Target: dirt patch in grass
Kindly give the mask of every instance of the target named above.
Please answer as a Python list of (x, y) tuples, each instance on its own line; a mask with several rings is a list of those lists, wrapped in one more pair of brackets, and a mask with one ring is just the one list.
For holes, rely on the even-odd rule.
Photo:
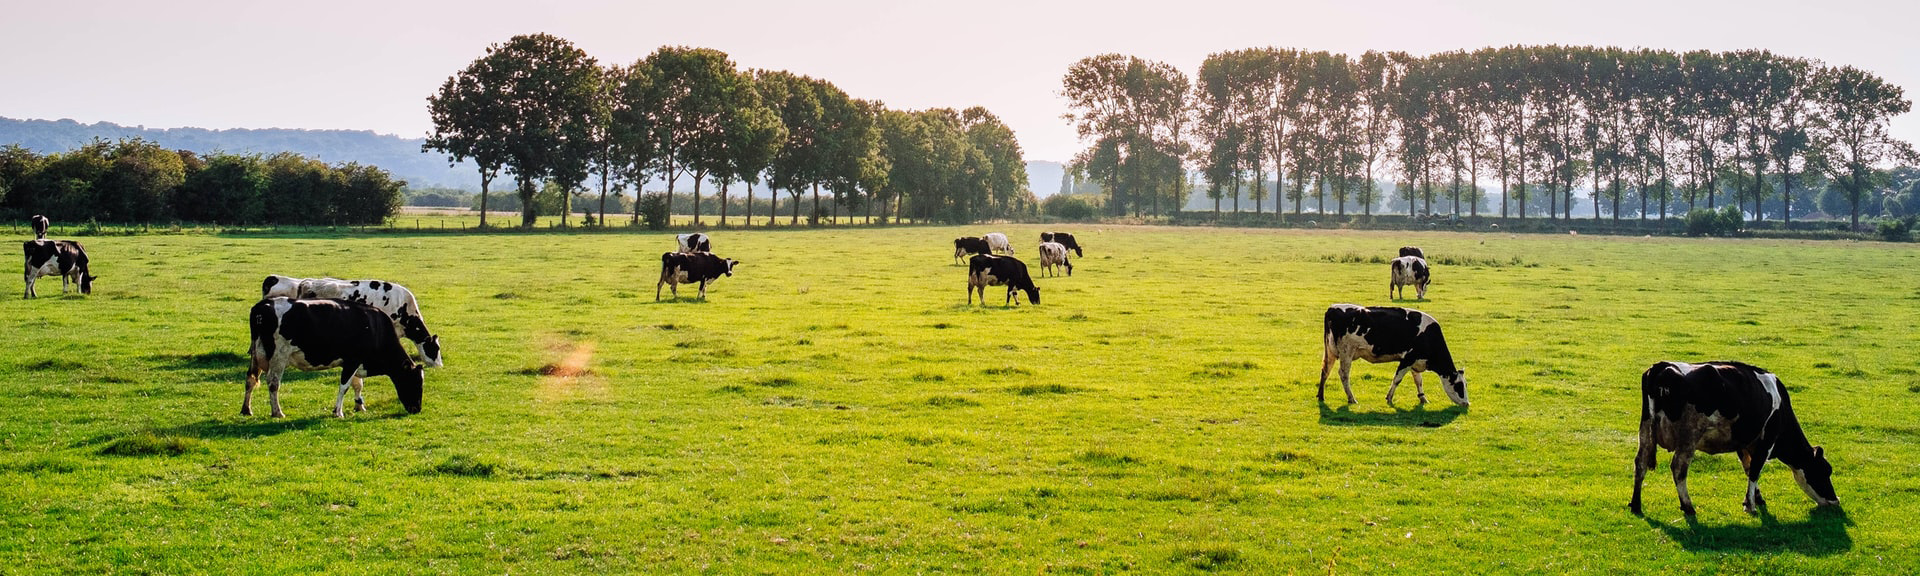
[(202, 441), (196, 438), (167, 435), (156, 435), (149, 432), (118, 439), (102, 448), (99, 453), (103, 455), (118, 456), (176, 456), (192, 452), (202, 452), (206, 450)]

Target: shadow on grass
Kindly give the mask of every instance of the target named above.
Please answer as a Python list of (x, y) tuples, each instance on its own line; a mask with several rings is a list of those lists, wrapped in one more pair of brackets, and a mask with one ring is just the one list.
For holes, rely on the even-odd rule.
[(152, 357), (155, 362), (160, 363), (160, 368), (170, 370), (237, 370), (243, 372), (247, 369), (250, 359), (247, 355), (228, 351), (216, 351), (197, 354), (179, 355), (160, 355)]
[(1451, 404), (1440, 410), (1427, 410), (1425, 405), (1416, 405), (1411, 411), (1394, 407), (1394, 412), (1353, 412), (1351, 406), (1342, 406), (1338, 408), (1331, 408), (1323, 401), (1319, 406), (1321, 424), (1326, 425), (1355, 426), (1397, 426), (1406, 427), (1415, 426), (1435, 428), (1447, 425), (1467, 412), (1466, 408)]
[[(235, 416), (223, 418), (212, 418), (183, 425), (120, 433), (103, 434), (75, 442), (72, 447), (114, 443), (126, 438), (149, 436), (164, 438), (189, 438), (202, 440), (223, 439), (247, 439), (268, 437), (309, 429), (336, 419), (330, 414), (275, 419), (263, 414), (267, 407), (256, 404), (256, 414), (252, 416)], [(342, 422), (387, 420), (403, 418), (409, 415), (395, 406), (389, 411), (378, 411), (370, 401), (368, 413), (350, 413)]]
[(1811, 556), (1827, 556), (1847, 552), (1854, 546), (1847, 529), (1854, 523), (1840, 506), (1821, 506), (1813, 509), (1805, 522), (1782, 523), (1763, 509), (1758, 526), (1742, 525), (1707, 526), (1688, 516), (1681, 525), (1645, 518), (1648, 524), (1661, 530), (1671, 539), (1688, 551), (1779, 553), (1793, 552)]

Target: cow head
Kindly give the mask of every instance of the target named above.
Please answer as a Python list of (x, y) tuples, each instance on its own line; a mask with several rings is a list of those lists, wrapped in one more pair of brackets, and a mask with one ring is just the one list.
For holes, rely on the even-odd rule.
[(1036, 286), (1024, 289), (1024, 291), (1028, 297), (1030, 303), (1036, 305), (1040, 304), (1040, 288)]
[(100, 277), (83, 272), (82, 271), (80, 282), (80, 292), (83, 294), (90, 294), (93, 281)]
[(1804, 462), (1802, 466), (1793, 468), (1795, 480), (1806, 494), (1819, 505), (1838, 505), (1839, 501), (1831, 481), (1832, 467), (1824, 457), (1823, 447), (1815, 446), (1812, 451), (1812, 457)]
[(424, 366), (414, 366), (410, 369), (399, 370), (389, 376), (395, 387), (397, 396), (403, 406), (409, 414), (418, 414), (422, 408), (422, 397), (424, 377)]
[(741, 262), (733, 259), (726, 259), (724, 260), (726, 267), (725, 275), (729, 277), (733, 275), (734, 268)]
[(1460, 369), (1449, 375), (1441, 375), (1442, 387), (1450, 400), (1463, 407), (1468, 406), (1467, 383), (1464, 369)]
[(437, 335), (432, 335), (419, 345), (426, 365), (434, 367), (441, 367), (444, 365), (439, 338)]

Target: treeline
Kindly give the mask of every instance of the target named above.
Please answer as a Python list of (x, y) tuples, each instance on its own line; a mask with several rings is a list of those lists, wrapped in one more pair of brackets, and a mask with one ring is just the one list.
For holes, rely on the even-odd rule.
[[(1728, 201), (1758, 221), (1770, 214), (1792, 218), (1795, 186), (1830, 185), (1845, 201), (1853, 224), (1890, 189), (1889, 167), (1915, 159), (1912, 146), (1888, 134), (1889, 121), (1912, 108), (1901, 89), (1866, 71), (1756, 50), (1724, 52), (1516, 45), (1417, 57), (1399, 52), (1369, 52), (1358, 56), (1263, 47), (1212, 54), (1193, 80), (1172, 65), (1116, 54), (1085, 58), (1070, 67), (1063, 81), (1071, 119), (1089, 146), (1072, 167), (1107, 190), (1109, 212), (1176, 210), (1194, 184), (1188, 175), (1204, 174), (1207, 194), (1214, 199), (1250, 197), (1258, 211), (1271, 191), (1277, 216), (1288, 201), (1297, 215), (1310, 198), (1318, 211), (1345, 214), (1350, 203), (1369, 213), (1385, 193), (1405, 202), (1409, 212), (1431, 213), (1436, 195), (1456, 214), (1478, 215), (1483, 193), (1476, 182), (1499, 181), (1499, 217), (1571, 218), (1573, 202), (1591, 199), (1595, 218), (1636, 212), (1641, 218)], [(1396, 182), (1388, 191), (1374, 186), (1377, 179)], [(1587, 185), (1588, 199), (1574, 197), (1579, 185)]]
[[(666, 213), (682, 180), (690, 180), (696, 222), (702, 212), (702, 183), (718, 184), (722, 219), (733, 204), (726, 199), (733, 183), (765, 184), (788, 193), (788, 222), (799, 222), (803, 195), (812, 194), (810, 214), (846, 213), (962, 222), (1034, 212), (1036, 203), (1028, 187), (1021, 151), (1010, 128), (984, 108), (901, 111), (852, 97), (826, 81), (781, 71), (739, 70), (725, 53), (705, 48), (665, 47), (627, 66), (604, 66), (562, 38), (540, 34), (512, 37), (452, 76), (428, 100), (435, 128), (423, 148), (443, 152), (456, 161), (472, 160), (478, 166), (485, 203), (494, 178), (509, 175), (521, 202), (524, 226), (533, 224), (541, 189), (552, 184), (564, 190), (595, 189), (601, 200), (651, 178), (666, 180), (665, 199), (632, 203), (634, 222), (642, 221), (650, 204)], [(754, 203), (749, 198), (743, 206), (751, 220)], [(646, 217), (655, 225), (665, 225), (664, 217)], [(776, 215), (766, 206), (769, 225)], [(571, 204), (572, 193), (557, 196)]]
[(41, 155), (19, 145), (0, 146), (0, 208), (11, 219), (40, 213), (58, 221), (83, 222), (148, 223), (178, 221), (224, 224), (369, 225), (382, 223), (399, 208), (404, 184), (380, 168), (350, 162), (331, 165), (291, 152), (268, 156), (227, 154), (199, 155), (190, 151), (169, 149), (141, 138), (114, 141), (98, 140), (66, 152)]

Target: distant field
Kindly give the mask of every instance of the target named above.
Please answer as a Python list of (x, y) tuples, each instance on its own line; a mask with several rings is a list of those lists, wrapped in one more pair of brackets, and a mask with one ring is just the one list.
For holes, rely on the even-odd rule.
[[(497, 573), (665, 572), (1312, 573), (1913, 573), (1920, 560), (1920, 248), (1893, 244), (1487, 234), (1330, 232), (1089, 226), (1075, 229), (1088, 251), (1072, 278), (1042, 278), (1042, 305), (968, 307), (949, 239), (988, 228), (832, 229), (716, 232), (716, 252), (745, 262), (702, 301), (652, 301), (665, 234), (525, 235), (157, 236), (85, 238), (100, 280), (93, 296), (60, 298), (57, 278), (42, 279), (39, 300), (0, 299), (0, 397), (0, 572)], [(282, 395), (289, 418), (239, 417), (248, 311), (265, 273), (388, 279), (412, 287), (444, 344), (447, 367), (428, 371), (424, 413), (404, 417), (385, 378), (368, 380), (369, 413), (330, 418), (336, 372), (291, 375)], [(1810, 437), (1831, 457), (1844, 509), (1816, 511), (1777, 462), (1762, 476), (1772, 515), (1746, 516), (1737, 457), (1704, 455), (1692, 466), (1697, 525), (1683, 521), (1665, 466), (1648, 478), (1646, 519), (1628, 514), (1639, 372), (1657, 360), (1746, 360), (1781, 374)], [(1321, 314), (1330, 302), (1385, 303), (1387, 267), (1367, 260), (1418, 243), (1437, 263), (1428, 303), (1469, 375), (1472, 410), (1453, 409), (1436, 389), (1428, 407), (1384, 403), (1390, 365), (1355, 366), (1357, 407), (1316, 404)], [(1038, 226), (1007, 226), (1023, 258), (1033, 259)]]

